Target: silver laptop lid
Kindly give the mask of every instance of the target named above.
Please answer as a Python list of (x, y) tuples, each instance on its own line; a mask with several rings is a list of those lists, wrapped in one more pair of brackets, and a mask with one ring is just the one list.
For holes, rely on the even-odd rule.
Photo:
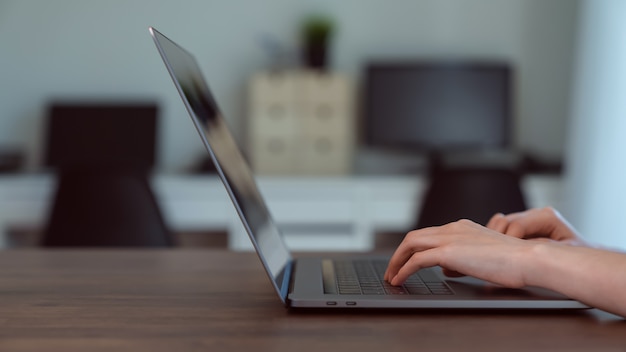
[(227, 126), (193, 55), (150, 26), (149, 31), (183, 101), (228, 193), (257, 252), (265, 268), (282, 300), (286, 301), (292, 258), (278, 229), (275, 224), (259, 191), (250, 168), (243, 156)]

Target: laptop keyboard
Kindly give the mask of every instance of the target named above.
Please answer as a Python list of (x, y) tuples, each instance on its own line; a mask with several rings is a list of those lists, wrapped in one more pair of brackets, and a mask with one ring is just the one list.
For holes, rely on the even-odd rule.
[(423, 270), (410, 276), (403, 286), (393, 286), (383, 280), (384, 273), (387, 267), (387, 260), (334, 260), (333, 263), (337, 286), (337, 292), (340, 294), (353, 295), (451, 295), (453, 293), (446, 283), (434, 273), (429, 270)]

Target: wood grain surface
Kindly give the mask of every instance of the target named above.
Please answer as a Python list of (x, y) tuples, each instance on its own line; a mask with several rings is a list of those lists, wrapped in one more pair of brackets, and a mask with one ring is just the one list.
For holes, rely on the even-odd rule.
[(255, 254), (229, 252), (225, 250), (177, 250), (17, 250), (0, 252), (0, 351), (324, 351), (626, 351), (626, 324), (623, 319), (595, 310), (572, 312), (517, 312), (369, 311), (305, 312), (287, 310), (275, 294)]

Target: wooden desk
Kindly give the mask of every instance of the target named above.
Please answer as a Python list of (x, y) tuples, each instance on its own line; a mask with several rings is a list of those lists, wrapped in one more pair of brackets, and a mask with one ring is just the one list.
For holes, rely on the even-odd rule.
[[(71, 251), (14, 250), (0, 252), (0, 351), (258, 351), (354, 351), (460, 351), (464, 350), (491, 351), (623, 351), (626, 347), (626, 321), (596, 310), (571, 313), (388, 312), (346, 312), (300, 313), (286, 310), (275, 295), (255, 254), (214, 250), (153, 250)], [(244, 284), (250, 289), (246, 294), (243, 289)]]

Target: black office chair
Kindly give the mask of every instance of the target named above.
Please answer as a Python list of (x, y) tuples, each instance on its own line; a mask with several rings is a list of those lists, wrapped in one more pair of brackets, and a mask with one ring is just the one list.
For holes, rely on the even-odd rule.
[(61, 172), (49, 219), (42, 240), (42, 245), (48, 247), (168, 247), (175, 244), (164, 220), (157, 202), (145, 175), (125, 170), (76, 169)]
[(149, 181), (149, 171), (153, 164), (156, 135), (156, 105), (132, 104), (115, 105), (105, 104), (57, 104), (51, 106), (49, 117), (46, 155), (46, 165), (56, 169), (58, 182), (48, 219), (41, 241), (42, 246), (52, 247), (166, 247), (174, 245), (174, 240), (164, 220)]
[(430, 185), (423, 199), (417, 222), (416, 228), (420, 228), (441, 225), (464, 218), (485, 225), (494, 214), (498, 212), (506, 213), (522, 211), (527, 208), (520, 182), (520, 171), (512, 169), (493, 167), (439, 167), (432, 172), (430, 178)]

